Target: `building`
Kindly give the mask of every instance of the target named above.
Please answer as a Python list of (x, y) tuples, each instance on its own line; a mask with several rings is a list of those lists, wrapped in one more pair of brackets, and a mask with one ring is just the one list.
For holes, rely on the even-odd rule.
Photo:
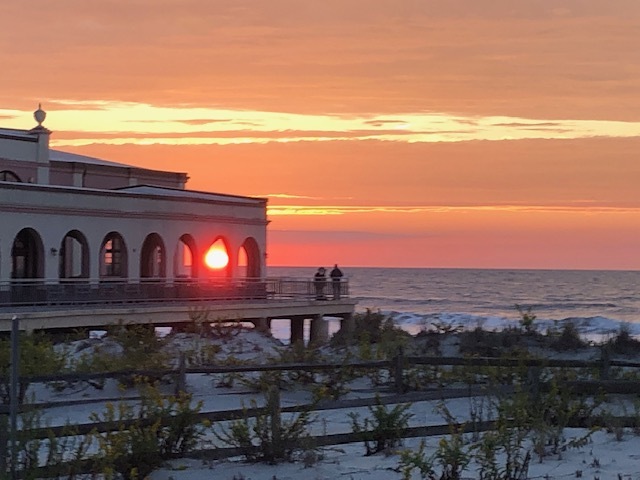
[[(89, 322), (88, 316), (96, 317), (96, 309), (111, 304), (133, 304), (126, 315), (135, 322), (153, 321), (159, 324), (185, 320), (186, 306), (157, 309), (158, 304), (214, 300), (236, 301), (236, 306), (226, 304), (220, 315), (261, 322), (273, 318), (315, 318), (324, 314), (351, 315), (355, 303), (342, 300), (318, 302), (309, 280), (284, 282), (266, 279), (267, 199), (186, 190), (186, 173), (150, 170), (49, 149), (50, 132), (43, 124), (47, 114), (39, 107), (34, 116), (38, 125), (30, 130), (0, 129), (0, 307), (81, 305), (96, 306), (93, 310), (77, 314), (74, 324), (67, 313), (65, 326), (90, 323), (94, 326), (107, 323), (126, 314), (111, 312)], [(55, 312), (22, 314), (34, 320), (32, 328), (44, 328), (52, 323)], [(289, 304), (268, 305), (269, 298), (289, 298)], [(264, 301), (260, 309), (248, 310), (249, 301)], [(344, 281), (343, 294), (349, 293)], [(148, 304), (156, 304), (155, 312)], [(296, 326), (298, 338), (302, 330)]]
[[(0, 129), (0, 283), (5, 301), (12, 286), (71, 284), (79, 285), (165, 283), (169, 286), (177, 282), (192, 279), (249, 277), (255, 279), (264, 278), (267, 222), (265, 199), (191, 191), (185, 189), (187, 174), (144, 169), (49, 149), (50, 131), (42, 126), (46, 113), (39, 108), (34, 114), (39, 125), (30, 130)], [(208, 268), (204, 259), (212, 245), (223, 261), (215, 268)], [(22, 293), (36, 295), (36, 290), (22, 288)], [(25, 297), (25, 301), (38, 299)]]

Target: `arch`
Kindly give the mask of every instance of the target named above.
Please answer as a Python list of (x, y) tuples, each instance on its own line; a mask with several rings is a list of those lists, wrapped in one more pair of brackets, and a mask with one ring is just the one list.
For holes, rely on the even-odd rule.
[(44, 274), (44, 250), (42, 240), (39, 234), (33, 228), (24, 228), (15, 236), (11, 251), (12, 263), (11, 279), (28, 279), (43, 278)]
[(18, 182), (22, 183), (22, 181), (18, 175), (14, 172), (9, 170), (4, 170), (0, 171), (0, 181), (13, 182)]
[(211, 277), (230, 277), (232, 270), (230, 259), (228, 243), (224, 237), (219, 236), (210, 244), (203, 256), (202, 260), (208, 271), (208, 275)]
[(166, 252), (164, 242), (158, 233), (150, 233), (145, 239), (141, 247), (140, 270), (140, 278), (166, 278)]
[(99, 260), (100, 264), (100, 278), (125, 278), (128, 276), (127, 269), (128, 264), (127, 249), (126, 244), (122, 235), (114, 231), (107, 234), (101, 243)]
[(245, 239), (245, 240), (239, 250), (238, 259), (238, 263), (239, 271), (243, 272), (247, 278), (260, 278), (261, 272), (260, 252), (258, 244), (252, 236)]
[(193, 237), (189, 234), (183, 234), (179, 239), (174, 258), (174, 276), (177, 278), (197, 278), (199, 271), (199, 262), (197, 261), (198, 255), (196, 243)]
[(59, 249), (59, 275), (60, 279), (67, 279), (88, 278), (90, 274), (90, 259), (88, 242), (84, 234), (77, 230), (71, 230), (64, 236)]

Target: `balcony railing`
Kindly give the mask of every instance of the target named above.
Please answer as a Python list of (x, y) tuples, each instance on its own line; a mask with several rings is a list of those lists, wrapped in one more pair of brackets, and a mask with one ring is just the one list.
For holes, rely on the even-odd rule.
[(0, 307), (17, 306), (91, 305), (137, 303), (157, 303), (209, 301), (243, 302), (292, 300), (303, 301), (315, 300), (320, 301), (344, 299), (349, 297), (349, 285), (346, 279), (335, 283), (331, 281), (320, 284), (309, 279), (289, 278), (230, 278), (208, 279), (174, 278), (154, 278), (135, 281), (104, 279), (93, 281), (89, 279), (23, 279), (0, 283)]

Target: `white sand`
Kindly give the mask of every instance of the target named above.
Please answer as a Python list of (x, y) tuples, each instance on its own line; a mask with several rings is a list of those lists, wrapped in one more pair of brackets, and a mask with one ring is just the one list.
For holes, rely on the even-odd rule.
[[(271, 480), (304, 479), (389, 480), (402, 478), (397, 471), (400, 456), (393, 452), (366, 457), (363, 444), (359, 443), (318, 449), (316, 462), (307, 469), (302, 461), (277, 465), (247, 464), (239, 458), (212, 462), (184, 459), (176, 460), (151, 475), (151, 480)], [(576, 478), (595, 479), (640, 479), (640, 438), (628, 429), (619, 442), (613, 434), (602, 431), (593, 433), (590, 444), (580, 449), (567, 450), (559, 455), (550, 455), (540, 462), (534, 455), (529, 470), (529, 478), (562, 479)], [(218, 359), (232, 355), (239, 359), (263, 362), (267, 355), (276, 355), (281, 345), (278, 341), (254, 331), (245, 331), (240, 335), (224, 340), (205, 340), (194, 335), (182, 334), (172, 337), (169, 348), (173, 355), (180, 351), (193, 353), (213, 342), (221, 346)], [(203, 411), (235, 409), (253, 399), (262, 405), (263, 395), (248, 391), (246, 387), (238, 383), (231, 388), (219, 388), (220, 375), (189, 375), (187, 387), (194, 401), (203, 401)], [(84, 384), (59, 392), (41, 385), (34, 385), (29, 392), (36, 400), (83, 399), (117, 397), (123, 394), (114, 381), (107, 381), (103, 390), (97, 390)], [(101, 403), (48, 409), (44, 418), (50, 425), (86, 422), (92, 412), (101, 411)], [(352, 431), (346, 410), (331, 410), (316, 413), (312, 433), (343, 433)], [(435, 411), (436, 401), (413, 403), (411, 426), (445, 423), (441, 415)], [(119, 348), (107, 339), (77, 342), (67, 347), (77, 356), (88, 354), (99, 348), (117, 352)], [(309, 402), (311, 395), (308, 389), (284, 390), (281, 396), (282, 405), (295, 405)], [(447, 400), (447, 407), (460, 421), (468, 417), (472, 401), (466, 398)], [(374, 394), (363, 379), (351, 385), (352, 390), (345, 398), (370, 397)], [(464, 478), (477, 479), (477, 466), (472, 462), (464, 472)], [(456, 341), (451, 337), (446, 343), (444, 355), (456, 354)], [(425, 438), (430, 455), (435, 451), (439, 437)], [(407, 439), (400, 448), (416, 449), (421, 439)], [(568, 428), (565, 432), (566, 438), (581, 437), (586, 432)], [(362, 418), (369, 415), (367, 407), (349, 410), (360, 414)], [(584, 358), (594, 357), (594, 350), (585, 350), (579, 354)], [(123, 395), (136, 395), (134, 389)], [(210, 434), (207, 441), (213, 438)]]

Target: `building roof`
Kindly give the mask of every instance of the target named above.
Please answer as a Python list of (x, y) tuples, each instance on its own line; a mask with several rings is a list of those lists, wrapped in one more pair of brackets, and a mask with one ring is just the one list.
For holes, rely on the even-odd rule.
[(16, 139), (32, 140), (38, 138), (29, 131), (20, 129), (4, 128), (0, 128), (0, 137), (8, 137)]
[(127, 164), (105, 160), (93, 157), (66, 152), (50, 149), (49, 154), (49, 160), (61, 162), (73, 162), (89, 164), (109, 166), (131, 168), (132, 166)]
[(156, 195), (205, 200), (214, 201), (231, 201), (252, 204), (258, 202), (265, 202), (266, 200), (262, 198), (241, 196), (236, 195), (212, 193), (192, 190), (187, 190), (149, 185), (135, 185), (113, 189), (115, 190), (144, 195)]

